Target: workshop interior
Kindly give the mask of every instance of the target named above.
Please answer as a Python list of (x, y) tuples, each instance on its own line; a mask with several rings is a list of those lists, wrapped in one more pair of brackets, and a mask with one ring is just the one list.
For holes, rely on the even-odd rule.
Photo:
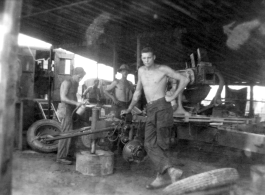
[[(230, 0), (184, 0), (148, 0), (144, 1), (130, 0), (75, 0), (42, 1), (38, 0), (6, 0), (0, 3), (0, 65), (0, 83), (2, 94), (0, 98), (0, 194), (34, 194), (168, 194), (256, 195), (263, 194), (265, 189), (265, 96), (265, 11), (265, 0), (246, 0), (242, 1)], [(186, 114), (173, 112), (173, 127), (171, 128), (169, 156), (180, 169), (184, 169), (184, 175), (180, 180), (154, 191), (146, 190), (143, 183), (155, 176), (145, 145), (145, 124), (148, 118), (146, 108), (148, 103), (143, 92), (138, 102), (131, 112), (118, 118), (113, 113), (113, 101), (103, 91), (114, 82), (122, 64), (128, 65), (135, 90), (139, 77), (139, 69), (145, 66), (141, 58), (141, 50), (147, 46), (155, 50), (155, 63), (167, 66), (177, 73), (190, 79), (180, 99)], [(98, 79), (100, 98), (98, 102), (90, 102), (71, 111), (72, 120), (79, 125), (67, 132), (62, 131), (62, 118), (59, 109), (61, 105), (62, 83), (72, 78), (76, 67), (84, 67), (87, 73), (92, 70), (92, 66), (75, 61), (77, 55), (95, 61), (97, 72), (99, 63), (112, 68), (111, 73), (106, 70), (102, 70), (114, 78), (99, 78), (97, 73), (78, 86), (77, 101), (82, 103), (84, 91)], [(55, 160), (59, 141), (71, 139), (76, 141), (75, 163), (71, 165), (58, 165)], [(19, 33), (44, 41), (52, 45), (48, 48), (41, 48), (37, 46), (22, 46), (17, 43)], [(174, 84), (168, 78), (166, 90), (170, 91)], [(43, 176), (38, 183), (39, 174)]]

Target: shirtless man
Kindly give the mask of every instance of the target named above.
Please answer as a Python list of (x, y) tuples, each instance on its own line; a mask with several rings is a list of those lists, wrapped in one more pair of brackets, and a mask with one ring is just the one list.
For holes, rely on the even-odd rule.
[[(85, 75), (86, 73), (83, 68), (79, 67), (76, 67), (71, 78), (63, 81), (60, 88), (61, 107), (60, 109), (64, 110), (63, 118), (61, 124), (61, 131), (63, 132), (67, 132), (71, 130), (73, 130), (73, 126), (72, 113), (76, 107), (80, 106), (85, 103), (81, 103), (77, 101), (77, 92), (79, 83)], [(67, 138), (69, 139), (63, 139), (59, 140), (57, 155), (57, 162), (63, 164), (72, 164), (72, 161), (71, 161), (67, 159), (67, 155), (68, 155), (71, 142), (71, 138)]]
[[(107, 96), (112, 99), (113, 102), (112, 109), (114, 111), (115, 115), (116, 118), (120, 118), (121, 109), (122, 110), (127, 109), (130, 103), (134, 89), (134, 88), (133, 84), (129, 81), (127, 80), (127, 76), (129, 72), (129, 68), (128, 65), (124, 64), (120, 66), (119, 71), (122, 75), (122, 78), (119, 80), (114, 80), (110, 85), (106, 87), (105, 91), (104, 91)], [(114, 89), (115, 90), (113, 95), (109, 92)]]
[[(182, 174), (182, 170), (174, 168), (165, 151), (169, 148), (170, 133), (170, 129), (173, 125), (173, 110), (170, 102), (176, 98), (184, 89), (189, 82), (189, 79), (173, 70), (167, 66), (155, 64), (155, 56), (152, 48), (148, 47), (141, 50), (141, 58), (145, 66), (140, 67), (138, 71), (138, 80), (135, 92), (134, 92), (132, 101), (127, 110), (122, 111), (123, 114), (129, 113), (137, 103), (141, 95), (142, 88), (143, 88), (147, 102), (147, 116), (145, 128), (145, 141), (144, 145), (149, 157), (154, 164), (158, 173), (154, 181), (145, 187), (148, 189), (153, 189), (163, 187), (167, 183), (164, 177), (165, 172), (169, 174), (172, 183), (179, 179)], [(172, 78), (179, 81), (178, 87), (171, 96), (166, 95), (166, 87), (168, 78)]]
[(99, 80), (97, 79), (95, 80), (94, 81), (94, 85), (87, 88), (84, 92), (82, 96), (85, 99), (87, 99), (87, 92), (88, 94), (88, 99), (90, 103), (100, 103), (101, 98), (100, 89), (98, 88), (99, 82)]

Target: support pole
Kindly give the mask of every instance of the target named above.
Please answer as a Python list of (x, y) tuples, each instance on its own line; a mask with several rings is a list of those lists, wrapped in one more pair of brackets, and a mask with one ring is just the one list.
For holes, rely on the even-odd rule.
[(137, 51), (136, 60), (136, 69), (135, 74), (136, 72), (135, 77), (135, 82), (136, 84), (138, 80), (138, 76), (137, 72), (140, 67), (141, 63), (141, 52), (140, 50), (141, 46), (140, 41), (140, 37), (138, 34), (137, 39), (137, 49), (136, 53)]
[(114, 43), (113, 46), (113, 80), (115, 80), (115, 75), (117, 71), (117, 54), (116, 47), (116, 43)]
[(253, 107), (254, 99), (253, 84), (251, 84), (250, 87), (250, 106), (249, 110), (250, 108), (249, 113), (249, 117), (254, 117), (254, 105)]
[(140, 48), (141, 47), (140, 40), (140, 36), (137, 36), (137, 60), (136, 58), (137, 62), (137, 71), (139, 69), (141, 61), (141, 54), (140, 51), (141, 53)]
[(7, 195), (11, 194), (12, 188), (12, 157), (14, 137), (15, 123), (14, 125), (15, 117), (16, 86), (18, 66), (17, 53), (18, 49), (17, 44), (17, 40), (19, 29), (19, 18), (21, 11), (22, 4), (22, 0), (6, 0), (4, 3), (3, 13), (0, 14), (0, 24), (1, 28), (0, 37), (0, 88), (1, 92), (0, 99), (0, 191), (1, 195)]
[[(93, 108), (92, 111), (92, 115), (91, 126), (91, 130), (94, 131), (96, 130), (97, 126), (97, 122), (99, 119), (99, 109), (97, 108)], [(95, 154), (95, 149), (96, 141), (95, 143), (96, 138), (95, 136), (91, 136), (92, 140), (91, 145), (91, 154)]]
[(49, 87), (48, 92), (48, 119), (51, 119), (51, 102), (52, 86), (52, 79), (51, 75), (52, 73), (52, 69), (51, 65), (52, 65), (53, 48), (51, 46), (50, 51), (50, 55), (48, 63), (48, 67), (49, 81), (48, 80), (49, 84), (48, 82)]

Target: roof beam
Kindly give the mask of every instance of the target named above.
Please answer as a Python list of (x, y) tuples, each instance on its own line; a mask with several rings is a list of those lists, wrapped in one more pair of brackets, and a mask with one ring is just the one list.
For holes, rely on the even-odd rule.
[(179, 11), (193, 19), (197, 21), (199, 21), (197, 17), (191, 14), (192, 13), (188, 11), (182, 7), (179, 6), (174, 3), (171, 2), (167, 0), (163, 0), (163, 4), (164, 3), (169, 6), (170, 6), (175, 9)]
[(92, 1), (94, 0), (84, 0), (84, 1), (73, 3), (66, 5), (61, 6), (47, 10), (46, 10), (39, 12), (23, 16), (20, 17), (22, 18), (26, 18), (38, 15), (47, 13), (58, 10), (64, 9), (70, 7), (79, 5), (91, 2)]

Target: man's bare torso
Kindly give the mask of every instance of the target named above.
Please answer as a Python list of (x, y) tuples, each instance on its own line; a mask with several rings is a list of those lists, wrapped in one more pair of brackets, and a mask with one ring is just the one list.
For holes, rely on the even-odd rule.
[(69, 84), (67, 86), (68, 89), (66, 90), (68, 90), (67, 95), (67, 97), (71, 100), (77, 101), (77, 96), (76, 96), (79, 84), (79, 83), (76, 82), (71, 79), (65, 81), (63, 82), (68, 82)]
[(148, 70), (146, 67), (141, 67), (139, 71), (140, 74), (139, 74), (143, 87), (147, 102), (153, 101), (163, 97), (165, 96), (166, 86), (167, 81), (167, 77), (165, 73), (163, 71), (161, 66), (159, 65), (154, 65), (154, 68)]
[(115, 91), (115, 95), (118, 100), (124, 102), (129, 102), (131, 100), (133, 93), (133, 91), (132, 87), (133, 87), (131, 83), (128, 82), (130, 81), (124, 80), (118, 80), (116, 86)]

